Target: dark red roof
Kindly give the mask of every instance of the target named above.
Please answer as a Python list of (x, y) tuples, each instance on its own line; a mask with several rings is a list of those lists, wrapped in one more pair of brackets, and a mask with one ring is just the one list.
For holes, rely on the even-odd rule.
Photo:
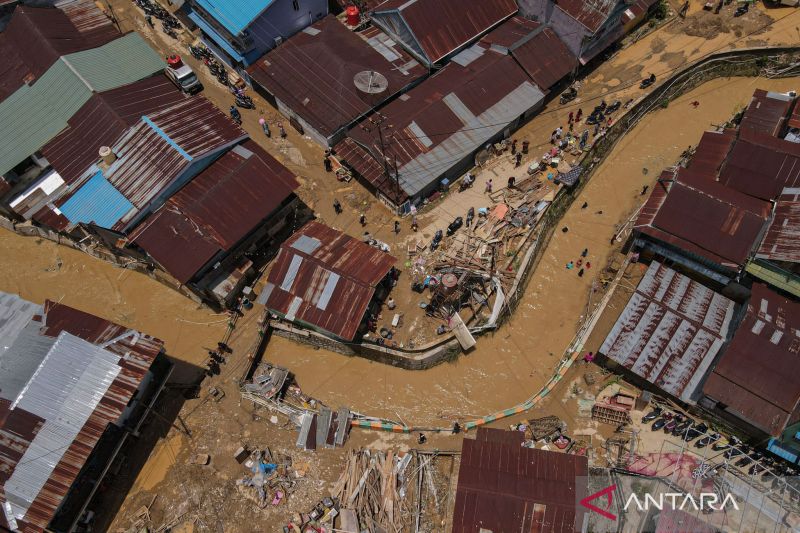
[[(3, 59), (0, 69), (0, 102), (24, 84), (29, 84), (40, 77), (61, 56), (101, 46), (117, 38), (121, 35), (110, 21), (105, 24), (88, 21), (88, 14), (81, 15), (74, 5), (70, 11), (71, 17), (64, 10), (53, 8), (40, 8), (24, 6), (17, 6), (7, 27), (0, 35), (0, 49)], [(90, 7), (85, 1), (79, 8), (86, 10), (93, 8), (98, 11), (92, 2)]]
[(752, 130), (772, 136), (777, 136), (783, 127), (792, 104), (792, 99), (786, 95), (766, 91), (758, 88), (754, 93), (750, 103), (743, 116), (740, 126), (741, 130)]
[(704, 394), (724, 404), (728, 410), (735, 412), (745, 420), (774, 436), (778, 436), (784, 428), (800, 402), (800, 366), (797, 361), (800, 350), (800, 303), (792, 301), (770, 290), (766, 285), (754, 283), (746, 315), (730, 344), (704, 386)]
[(396, 259), (390, 255), (339, 231), (311, 220), (283, 244), (268, 276), (268, 283), (263, 292), (268, 294), (266, 308), (291, 320), (296, 320), (322, 330), (347, 341), (353, 340), (377, 285), (385, 278)]
[[(428, 71), (382, 33), (371, 27), (362, 37), (348, 29), (334, 15), (330, 15), (293, 36), (285, 43), (271, 51), (248, 70), (252, 78), (325, 137), (329, 137), (393, 95), (424, 76)], [(370, 94), (357, 89), (354, 80), (357, 74), (375, 72), (387, 78), (388, 88), (379, 94)]]
[(508, 50), (530, 77), (545, 91), (557, 83), (577, 66), (577, 59), (550, 27), (543, 27), (540, 23), (517, 16), (505, 22), (485, 36), (481, 41), (493, 46)]
[(686, 169), (680, 169), (673, 182), (669, 173), (663, 174), (639, 215), (635, 227), (639, 231), (652, 237), (666, 242), (729, 268), (737, 269), (743, 265), (753, 249), (771, 211), (770, 204), (751, 197)]
[(166, 109), (184, 100), (185, 96), (164, 75), (160, 74), (143, 80), (108, 91), (93, 95), (68, 122), (68, 127), (42, 148), (43, 155), (67, 184), (72, 184), (93, 164), (99, 160), (98, 150), (102, 146), (113, 146), (125, 132), (144, 116)]
[(220, 251), (228, 251), (262, 223), (288, 198), (299, 185), (290, 171), (252, 141), (248, 140), (228, 152), (213, 163), (176, 194), (161, 208), (142, 223), (131, 235), (131, 240), (141, 247), (181, 283), (186, 283)]
[[(44, 316), (33, 319), (42, 323), (41, 335), (56, 337), (63, 331), (96, 345), (106, 344), (105, 349), (120, 356), (119, 365), (121, 369), (76, 437), (64, 452), (49, 478), (40, 490), (22, 520), (17, 521), (19, 529), (26, 532), (42, 531), (47, 527), (109, 423), (118, 421), (149, 369), (155, 358), (163, 350), (163, 342), (125, 327), (55, 302), (45, 301)], [(18, 409), (9, 412), (9, 403), (0, 401), (0, 483), (4, 483), (17, 466), (24, 453), (41, 427), (43, 420), (32, 413)], [(0, 502), (6, 498), (0, 486)], [(65, 384), (53, 384), (57, 388)]]
[(522, 447), (520, 433), (508, 439), (484, 434), (502, 432), (502, 430), (479, 428), (476, 440), (464, 439), (453, 516), (453, 533), (478, 533), (483, 530), (498, 532), (527, 531), (542, 533), (570, 533), (580, 530), (585, 512), (575, 504), (587, 490), (588, 459), (582, 456)]
[(800, 262), (800, 188), (784, 189), (784, 193), (780, 196), (775, 205), (773, 217), (766, 235), (761, 244), (757, 253), (757, 257), (775, 261), (782, 261), (795, 263)]
[(515, 0), (389, 0), (374, 10), (372, 14), (373, 21), (385, 28), (397, 25), (393, 17), (400, 16), (411, 32), (416, 42), (410, 48), (420, 48), (431, 64), (437, 63), (453, 52), (467, 45), (499, 23), (517, 12), (518, 8)]
[(710, 131), (705, 131), (687, 167), (687, 168), (696, 173), (706, 175), (710, 179), (715, 180), (723, 163), (727, 157), (730, 150), (736, 140), (736, 130), (730, 129), (722, 132)]
[(558, 0), (554, 5), (576, 20), (593, 33), (600, 29), (600, 28), (620, 1), (618, 0)]
[[(771, 140), (768, 146), (760, 145), (740, 138), (733, 147), (719, 175), (719, 181), (731, 188), (760, 199), (767, 200), (775, 200), (780, 194), (784, 187), (792, 187), (800, 185), (800, 145), (761, 134), (761, 139), (765, 137)], [(792, 155), (775, 150), (781, 144), (787, 145), (788, 150), (796, 150), (798, 155)]]

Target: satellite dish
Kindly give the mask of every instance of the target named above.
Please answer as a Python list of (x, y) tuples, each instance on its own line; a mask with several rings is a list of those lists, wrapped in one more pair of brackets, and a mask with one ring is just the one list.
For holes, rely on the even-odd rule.
[(354, 76), (354, 83), (357, 89), (368, 94), (378, 94), (387, 90), (388, 86), (388, 80), (384, 75), (376, 71), (369, 70), (365, 71), (361, 71)]

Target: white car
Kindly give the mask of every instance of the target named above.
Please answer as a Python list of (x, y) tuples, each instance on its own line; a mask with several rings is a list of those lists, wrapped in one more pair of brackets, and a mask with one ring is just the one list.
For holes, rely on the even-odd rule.
[(165, 68), (165, 75), (182, 91), (190, 94), (194, 94), (203, 90), (203, 86), (192, 69), (192, 68), (185, 64), (182, 64), (179, 68), (175, 69), (171, 67)]

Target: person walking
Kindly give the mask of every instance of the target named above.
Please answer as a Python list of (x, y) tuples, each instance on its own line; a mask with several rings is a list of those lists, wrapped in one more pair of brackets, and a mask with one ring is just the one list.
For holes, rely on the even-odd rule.
[(362, 227), (365, 227), (367, 223), (365, 214), (361, 213), (363, 214), (360, 214), (359, 221)]
[(341, 214), (343, 210), (341, 205), (338, 199), (334, 199), (333, 206), (334, 210), (337, 215)]
[(485, 193), (491, 194), (493, 185), (492, 179), (490, 179), (486, 182), (485, 189)]
[(582, 252), (580, 256), (584, 258), (587, 257), (588, 252), (588, 248), (585, 248)]
[(394, 230), (395, 234), (399, 234), (400, 232), (400, 225), (399, 221), (395, 220), (394, 223)]

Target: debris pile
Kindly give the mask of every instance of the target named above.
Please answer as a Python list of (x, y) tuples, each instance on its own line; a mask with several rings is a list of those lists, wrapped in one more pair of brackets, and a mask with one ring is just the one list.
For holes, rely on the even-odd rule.
[(248, 455), (244, 448), (240, 448), (236, 453), (237, 460), (246, 457), (242, 464), (248, 470), (248, 474), (237, 480), (236, 484), (239, 492), (252, 501), (260, 508), (264, 509), (269, 505), (277, 506), (282, 504), (295, 489), (298, 479), (305, 476), (305, 470), (293, 468), (291, 456), (277, 453), (273, 454), (268, 447), (263, 450), (254, 450)]
[(375, 532), (382, 531), (400, 532), (409, 526), (412, 514), (407, 496), (406, 481), (407, 470), (413, 456), (409, 453), (399, 453), (364, 450), (349, 453), (344, 471), (335, 485), (333, 493), (341, 504), (340, 519), (337, 530), (357, 533), (363, 531)]

